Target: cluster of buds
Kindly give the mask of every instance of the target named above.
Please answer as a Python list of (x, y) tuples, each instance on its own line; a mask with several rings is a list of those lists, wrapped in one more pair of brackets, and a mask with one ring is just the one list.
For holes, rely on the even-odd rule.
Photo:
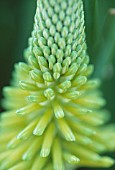
[(93, 73), (93, 65), (89, 64), (89, 58), (87, 54), (87, 49), (85, 37), (84, 16), (83, 4), (82, 0), (38, 0), (34, 26), (31, 38), (29, 40), (29, 47), (25, 50), (24, 55), (26, 62), (21, 62), (15, 65), (15, 69), (13, 73), (13, 78), (11, 86), (4, 88), (4, 95), (3, 106), (7, 111), (1, 115), (0, 126), (0, 170), (65, 170), (83, 166), (100, 167), (107, 167), (112, 165), (114, 161), (110, 157), (100, 156), (101, 153), (115, 149), (115, 141), (114, 127), (110, 126), (102, 126), (109, 119), (109, 113), (103, 108), (105, 102), (99, 89), (100, 81), (97, 79), (91, 79), (90, 75)]

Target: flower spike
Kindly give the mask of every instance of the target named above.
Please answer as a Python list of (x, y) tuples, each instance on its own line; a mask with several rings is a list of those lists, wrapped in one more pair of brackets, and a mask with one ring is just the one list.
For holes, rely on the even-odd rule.
[(37, 0), (37, 7), (35, 17), (34, 27), (30, 38), (28, 47), (24, 52), (25, 62), (21, 62), (15, 65), (15, 69), (13, 75), (12, 86), (4, 88), (4, 95), (3, 106), (7, 111), (1, 115), (0, 126), (0, 170), (64, 170), (82, 166), (95, 167), (110, 167), (114, 162), (112, 158), (99, 155), (103, 152), (115, 150), (115, 138), (114, 127), (108, 126), (104, 126), (104, 124), (109, 118), (109, 114), (103, 107), (106, 103), (99, 89), (100, 81), (97, 79), (91, 79), (90, 76), (93, 71), (93, 65), (89, 64), (89, 57), (87, 54), (87, 47), (85, 37), (84, 15), (83, 4), (82, 0)]

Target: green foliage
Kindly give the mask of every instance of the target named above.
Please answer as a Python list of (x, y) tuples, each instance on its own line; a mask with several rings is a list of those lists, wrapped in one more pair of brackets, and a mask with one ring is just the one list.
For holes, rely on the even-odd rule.
[(86, 17), (86, 22), (87, 40), (89, 53), (91, 57), (92, 63), (96, 64), (95, 65), (95, 72), (94, 76), (102, 78), (106, 75), (106, 70), (109, 65), (113, 59), (113, 58), (115, 54), (115, 15), (112, 14), (110, 9), (115, 7), (115, 1), (113, 0), (108, 1), (108, 0), (84, 0)]

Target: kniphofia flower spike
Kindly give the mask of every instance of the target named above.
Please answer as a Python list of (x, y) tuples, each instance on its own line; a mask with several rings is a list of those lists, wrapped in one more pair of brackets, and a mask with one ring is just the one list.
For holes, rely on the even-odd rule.
[(15, 69), (11, 86), (4, 88), (4, 94), (5, 98), (3, 102), (4, 107), (7, 111), (1, 115), (0, 126), (0, 170), (65, 170), (80, 166), (97, 167), (108, 167), (112, 165), (114, 161), (110, 158), (105, 156), (100, 156), (100, 153), (115, 150), (115, 138), (114, 127), (110, 126), (102, 126), (109, 119), (109, 113), (102, 107), (106, 104), (98, 87), (101, 82), (97, 79), (89, 78), (93, 71), (93, 65), (89, 64), (89, 57), (87, 54), (87, 49), (85, 37), (84, 16), (83, 4), (82, 0), (38, 0), (34, 26), (31, 37), (29, 40), (29, 47), (25, 50), (24, 55), (26, 62), (21, 62), (15, 65)]

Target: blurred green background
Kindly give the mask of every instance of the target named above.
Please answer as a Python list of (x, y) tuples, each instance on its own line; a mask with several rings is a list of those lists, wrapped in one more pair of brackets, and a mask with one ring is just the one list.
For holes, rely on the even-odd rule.
[[(91, 61), (95, 66), (95, 71), (93, 76), (98, 77), (102, 79), (102, 84), (101, 88), (107, 101), (107, 107), (110, 111), (112, 115), (111, 122), (115, 122), (115, 8), (115, 0), (84, 0), (85, 17), (86, 27), (86, 33), (87, 39), (88, 51)], [(0, 98), (2, 98), (2, 88), (4, 85), (8, 85), (11, 78), (11, 72), (13, 68), (13, 64), (19, 61), (23, 61), (23, 51), (27, 46), (28, 38), (31, 34), (31, 30), (32, 30), (36, 4), (36, 0), (0, 0)], [(81, 170), (93, 170), (93, 168), (81, 168)], [(106, 170), (114, 170), (115, 167), (113, 167)], [(112, 156), (115, 158), (115, 154), (113, 152)], [(102, 170), (100, 167), (98, 170)]]

